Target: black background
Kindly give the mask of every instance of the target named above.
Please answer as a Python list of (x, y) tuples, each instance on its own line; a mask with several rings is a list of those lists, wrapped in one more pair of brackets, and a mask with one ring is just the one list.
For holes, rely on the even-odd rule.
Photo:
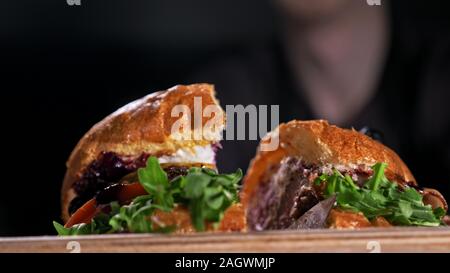
[(0, 208), (0, 235), (25, 235), (54, 234), (51, 220), (59, 220), (60, 207), (59, 202), (60, 188), (65, 169), (64, 163), (80, 137), (95, 123), (119, 107), (132, 100), (158, 90), (167, 88), (182, 81), (186, 75), (223, 51), (238, 44), (254, 42), (271, 35), (273, 28), (273, 15), (269, 3), (263, 0), (237, 1), (216, 0), (212, 1), (138, 0), (81, 0), (81, 6), (68, 6), (65, 0), (13, 0), (0, 2), (0, 52), (1, 130), (3, 151)]

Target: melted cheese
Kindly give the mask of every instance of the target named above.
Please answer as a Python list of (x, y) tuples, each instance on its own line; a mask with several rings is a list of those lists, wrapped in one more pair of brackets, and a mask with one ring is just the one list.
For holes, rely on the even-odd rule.
[(215, 152), (211, 144), (204, 146), (195, 146), (191, 148), (182, 148), (177, 150), (174, 154), (170, 155), (166, 155), (159, 158), (159, 162), (162, 164), (175, 163), (194, 163), (211, 164), (215, 164)]

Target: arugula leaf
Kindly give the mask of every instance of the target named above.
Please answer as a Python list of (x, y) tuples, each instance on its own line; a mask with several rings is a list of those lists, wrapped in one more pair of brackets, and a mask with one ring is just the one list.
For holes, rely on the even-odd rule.
[(446, 211), (442, 208), (440, 207), (438, 207), (434, 209), (433, 213), (434, 213), (436, 217), (441, 218), (446, 215)]
[(319, 185), (325, 181), (326, 185), (324, 194), (326, 198), (332, 195), (337, 194), (336, 198), (337, 206), (343, 209), (357, 212), (361, 212), (370, 220), (378, 216), (383, 216), (391, 223), (395, 225), (437, 226), (441, 225), (441, 219), (445, 215), (445, 211), (441, 207), (433, 210), (430, 205), (424, 205), (422, 195), (413, 188), (398, 189), (398, 185), (394, 182), (389, 181), (385, 176), (384, 171), (388, 165), (384, 163), (377, 163), (372, 168), (374, 172), (372, 176), (362, 187), (358, 187), (348, 174), (344, 176), (335, 169), (331, 175), (322, 175), (315, 180), (315, 184)]
[(112, 216), (109, 223), (112, 228), (112, 232), (124, 232), (126, 231), (138, 233), (151, 232), (152, 228), (151, 223), (145, 218), (152, 213), (155, 209), (150, 195), (136, 197), (129, 205), (122, 206), (119, 210), (119, 212)]
[(82, 235), (91, 234), (92, 229), (92, 225), (90, 224), (77, 224), (70, 228), (67, 228), (55, 221), (53, 221), (54, 228), (55, 228), (58, 233), (58, 235), (64, 236), (71, 235)]
[(379, 188), (383, 180), (384, 183), (386, 179), (384, 175), (384, 171), (387, 166), (387, 164), (385, 163), (377, 163), (379, 164), (375, 164), (372, 168), (374, 172), (373, 176), (366, 182), (364, 186), (369, 189), (373, 191), (377, 191)]
[(180, 197), (180, 202), (187, 204), (190, 210), (192, 222), (197, 231), (201, 231), (205, 230), (205, 221), (208, 221), (218, 223), (223, 218), (224, 212), (231, 204), (238, 201), (238, 183), (242, 177), (242, 172), (239, 168), (234, 174), (218, 174), (214, 171), (206, 168), (202, 169), (196, 168), (192, 168), (184, 178), (185, 182), (185, 186), (182, 190)]
[(156, 157), (149, 157), (147, 161), (146, 167), (138, 169), (138, 177), (140, 182), (146, 191), (155, 198), (155, 203), (165, 207), (168, 209), (172, 208), (174, 203), (172, 195), (169, 190), (169, 183), (167, 175), (160, 165)]
[(190, 172), (185, 178), (184, 196), (188, 199), (195, 199), (200, 197), (203, 193), (205, 189), (211, 181), (211, 177), (209, 174), (198, 172)]
[(69, 228), (66, 228), (60, 224), (53, 220), (53, 224), (59, 235), (65, 236), (70, 235), (83, 235), (92, 234), (95, 229), (95, 225), (91, 224), (86, 224), (84, 223), (75, 225)]

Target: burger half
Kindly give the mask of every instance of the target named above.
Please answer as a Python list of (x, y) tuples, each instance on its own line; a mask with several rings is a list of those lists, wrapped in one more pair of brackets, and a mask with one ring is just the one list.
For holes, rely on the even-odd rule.
[[(414, 177), (406, 165), (394, 151), (365, 135), (353, 130), (341, 129), (322, 120), (315, 121), (293, 121), (281, 125), (263, 139), (256, 156), (252, 161), (245, 178), (241, 198), (243, 204), (246, 208), (246, 217), (249, 230), (329, 228), (349, 228), (407, 226), (438, 226), (443, 224), (442, 219), (448, 208), (444, 197), (436, 190), (419, 187)], [(264, 152), (262, 144), (273, 142), (273, 138), (278, 138), (279, 148)]]
[[(67, 171), (64, 178), (61, 194), (62, 216), (65, 225), (54, 222), (55, 227), (60, 235), (126, 232), (172, 232), (185, 233), (208, 230), (232, 231), (245, 229), (244, 211), (238, 201), (238, 183), (243, 175), (240, 170), (231, 174), (218, 174), (214, 155), (219, 148), (226, 116), (216, 100), (213, 86), (208, 84), (179, 85), (165, 91), (157, 92), (135, 101), (116, 111), (91, 128), (81, 139), (67, 161)], [(210, 111), (208, 115), (201, 112), (196, 122), (193, 116), (200, 110), (214, 107), (216, 111)], [(180, 127), (182, 134), (174, 130), (175, 126)], [(182, 117), (185, 122), (180, 123)]]

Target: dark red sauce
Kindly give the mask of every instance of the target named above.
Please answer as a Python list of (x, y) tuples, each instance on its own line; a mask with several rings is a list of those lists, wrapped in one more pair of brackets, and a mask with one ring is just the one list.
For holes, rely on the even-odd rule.
[[(149, 154), (142, 153), (139, 157), (130, 158), (132, 157), (120, 156), (113, 152), (102, 152), (97, 159), (87, 166), (83, 174), (72, 186), (78, 196), (72, 200), (69, 206), (69, 215), (74, 212), (86, 202), (93, 197), (106, 188), (111, 187), (100, 198), (102, 202), (107, 203), (108, 200), (113, 199), (113, 196), (119, 186), (109, 187), (116, 184), (125, 176), (135, 171), (140, 168), (145, 166)], [(169, 180), (170, 180), (177, 176), (186, 174), (189, 168), (185, 167), (181, 167), (172, 166), (164, 169), (168, 175)]]

